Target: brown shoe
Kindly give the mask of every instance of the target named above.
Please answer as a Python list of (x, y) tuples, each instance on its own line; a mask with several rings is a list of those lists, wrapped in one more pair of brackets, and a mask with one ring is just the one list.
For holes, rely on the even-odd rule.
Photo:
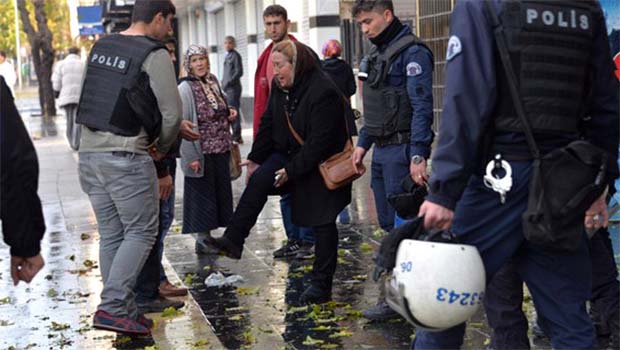
[(187, 288), (176, 287), (168, 281), (167, 281), (160, 283), (159, 290), (159, 295), (163, 297), (171, 297), (184, 296), (188, 294), (188, 292)]

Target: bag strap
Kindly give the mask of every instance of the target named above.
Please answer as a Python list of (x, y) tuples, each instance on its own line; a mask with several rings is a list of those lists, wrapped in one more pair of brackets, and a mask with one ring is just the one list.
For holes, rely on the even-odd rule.
[[(293, 127), (290, 119), (290, 115), (286, 109), (286, 106), (285, 108), (285, 114), (287, 121), (288, 126), (293, 136), (298, 143), (303, 146), (304, 145), (304, 141), (299, 134), (295, 131)], [(348, 141), (352, 148), (352, 140), (349, 129), (348, 122), (346, 119), (346, 115), (344, 115), (345, 121), (344, 119)], [(345, 102), (344, 107), (345, 109), (348, 104), (350, 107), (350, 104), (345, 97), (341, 95), (341, 96)]]
[(285, 115), (287, 120), (288, 126), (293, 136), (299, 144), (303, 146), (304, 145), (304, 141), (301, 137), (294, 129), (291, 122), (289, 113), (286, 111), (286, 107), (285, 110)]
[(485, 0), (485, 9), (492, 23), (495, 39), (504, 70), (506, 74), (509, 88), (515, 109), (517, 114), (520, 119), (527, 142), (534, 159), (540, 159), (540, 151), (535, 141), (530, 121), (526, 115), (523, 106), (522, 100), (519, 91), (517, 80), (510, 57), (504, 33), (504, 28), (499, 19), (495, 11), (492, 7), (491, 1)]

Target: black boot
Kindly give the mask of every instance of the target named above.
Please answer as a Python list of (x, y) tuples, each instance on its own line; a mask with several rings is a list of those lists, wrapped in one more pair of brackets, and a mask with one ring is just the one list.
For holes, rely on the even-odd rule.
[(300, 303), (304, 305), (311, 304), (320, 304), (328, 302), (331, 300), (331, 288), (323, 287), (318, 284), (313, 283), (303, 292), (300, 298)]
[(232, 259), (239, 260), (242, 254), (243, 246), (239, 246), (230, 240), (225, 236), (220, 237), (216, 238), (210, 236), (205, 238), (204, 244), (215, 250), (219, 254), (224, 255)]

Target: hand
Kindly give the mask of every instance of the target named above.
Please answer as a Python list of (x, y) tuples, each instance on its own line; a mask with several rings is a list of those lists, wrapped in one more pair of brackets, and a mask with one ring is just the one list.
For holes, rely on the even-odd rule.
[(230, 122), (234, 122), (237, 118), (238, 116), (238, 112), (237, 110), (233, 108), (229, 108), (230, 113), (228, 119)]
[(26, 257), (12, 256), (11, 259), (11, 276), (15, 287), (19, 282), (20, 280), (29, 283), (44, 266), (44, 261), (40, 254), (33, 257), (25, 258)]
[(283, 168), (275, 172), (276, 178), (275, 182), (274, 183), (274, 187), (278, 188), (288, 181), (288, 177), (285, 169)]
[(179, 134), (182, 138), (188, 141), (194, 141), (199, 139), (201, 135), (197, 132), (193, 130), (196, 126), (191, 121), (187, 120), (182, 120), (180, 127)]
[(155, 146), (151, 146), (149, 149), (149, 153), (152, 158), (156, 161), (161, 161), (166, 155), (166, 154), (159, 151), (157, 149)]
[(424, 217), (424, 226), (426, 230), (435, 229), (439, 229), (446, 230), (451, 227), (454, 215), (453, 211), (442, 206), (425, 200), (420, 208), (418, 216), (420, 217)]
[(197, 160), (190, 163), (189, 168), (193, 170), (195, 174), (198, 174), (201, 168), (200, 164), (201, 163)]
[(418, 164), (416, 164), (412, 161), (411, 160), (410, 167), (410, 175), (412, 179), (417, 185), (422, 186), (428, 181), (427, 165), (426, 160), (422, 160), (422, 162)]
[(249, 181), (249, 180), (252, 175), (260, 166), (260, 164), (258, 164), (248, 159), (240, 163), (240, 167), (241, 165), (242, 167), (247, 166), (246, 181), (246, 186)]
[(356, 170), (357, 174), (362, 174), (363, 172), (363, 168), (361, 167), (366, 151), (364, 148), (360, 147), (355, 147), (352, 157), (353, 166)]
[(167, 175), (166, 177), (160, 178), (158, 179), (159, 189), (159, 196), (160, 200), (167, 200), (171, 194), (174, 189), (174, 187), (173, 180), (171, 175)]
[(607, 209), (606, 200), (606, 190), (590, 207), (585, 214), (584, 220), (584, 224), (586, 229), (595, 231), (603, 227), (607, 227), (609, 223), (609, 217)]

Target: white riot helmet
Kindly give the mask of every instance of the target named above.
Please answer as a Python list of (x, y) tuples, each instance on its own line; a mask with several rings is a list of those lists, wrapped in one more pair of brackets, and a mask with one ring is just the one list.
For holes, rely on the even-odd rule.
[(440, 331), (457, 325), (467, 321), (476, 312), (484, 297), (486, 281), (484, 265), (476, 247), (470, 245), (403, 239), (398, 247), (397, 255), (392, 277), (386, 281), (386, 299), (391, 308), (395, 310), (411, 323), (420, 328), (431, 331)]

